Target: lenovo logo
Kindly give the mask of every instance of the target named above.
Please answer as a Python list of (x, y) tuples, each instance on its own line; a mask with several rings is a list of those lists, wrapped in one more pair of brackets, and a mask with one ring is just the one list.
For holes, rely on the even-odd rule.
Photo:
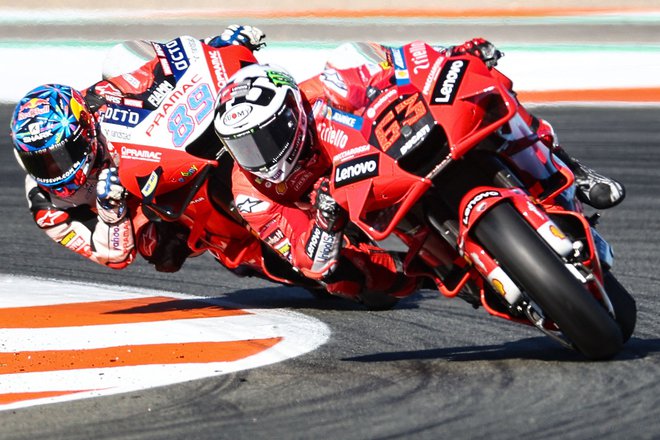
[(365, 179), (369, 177), (378, 176), (379, 157), (377, 153), (373, 155), (363, 156), (340, 165), (336, 168), (334, 177), (335, 187), (339, 187)]
[(468, 65), (468, 61), (462, 60), (455, 60), (448, 65), (444, 66), (436, 83), (432, 98), (432, 103), (442, 105), (446, 104), (451, 105), (454, 100), (464, 74)]

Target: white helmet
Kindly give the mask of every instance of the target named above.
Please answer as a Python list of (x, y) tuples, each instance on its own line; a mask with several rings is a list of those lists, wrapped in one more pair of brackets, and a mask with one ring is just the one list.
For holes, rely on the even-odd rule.
[(279, 183), (285, 180), (295, 167), (304, 144), (307, 131), (307, 120), (300, 92), (292, 76), (282, 68), (269, 65), (252, 64), (241, 69), (232, 76), (225, 87), (220, 91), (217, 103), (214, 124), (217, 135), (238, 164), (243, 168), (257, 176), (274, 183)]

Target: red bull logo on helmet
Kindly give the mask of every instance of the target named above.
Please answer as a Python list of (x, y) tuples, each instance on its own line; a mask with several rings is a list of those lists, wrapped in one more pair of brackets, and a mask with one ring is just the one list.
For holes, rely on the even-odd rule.
[(17, 120), (20, 121), (40, 115), (50, 112), (50, 106), (48, 100), (39, 98), (32, 98), (21, 106), (18, 113)]

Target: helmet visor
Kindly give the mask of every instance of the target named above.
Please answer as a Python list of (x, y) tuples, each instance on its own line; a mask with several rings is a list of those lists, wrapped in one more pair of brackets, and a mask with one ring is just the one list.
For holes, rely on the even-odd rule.
[(257, 171), (270, 168), (280, 162), (285, 154), (289, 152), (298, 129), (299, 109), (292, 95), (288, 96), (294, 101), (285, 103), (275, 116), (265, 123), (243, 134), (233, 137), (222, 137), (223, 142), (240, 166), (249, 171)]
[(74, 176), (75, 172), (80, 166), (85, 158), (90, 153), (92, 148), (89, 141), (81, 129), (77, 137), (67, 140), (46, 149), (35, 151), (18, 151), (18, 154), (27, 172), (31, 175), (41, 184), (45, 186), (55, 186)]

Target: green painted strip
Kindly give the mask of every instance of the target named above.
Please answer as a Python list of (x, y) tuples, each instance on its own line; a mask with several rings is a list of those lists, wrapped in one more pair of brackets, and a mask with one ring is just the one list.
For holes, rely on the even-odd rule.
[(583, 24), (618, 25), (651, 24), (660, 23), (660, 9), (645, 13), (637, 12), (626, 14), (611, 13), (538, 17), (505, 16), (489, 17), (440, 17), (436, 16), (402, 17), (380, 16), (356, 17), (323, 17), (317, 16), (295, 17), (278, 17), (268, 18), (251, 16), (247, 14), (227, 14), (210, 18), (202, 15), (181, 17), (160, 15), (152, 11), (146, 11), (142, 14), (111, 11), (104, 13), (84, 13), (64, 14), (60, 11), (50, 14), (43, 10), (29, 13), (10, 13), (0, 14), (0, 24), (8, 25), (40, 26), (57, 24), (78, 25), (139, 24), (147, 20), (152, 24), (175, 24), (186, 25), (217, 24), (218, 20), (240, 19), (252, 22), (267, 23), (282, 25), (310, 24), (333, 25), (367, 25), (372, 24), (386, 26), (415, 25), (455, 25), (459, 24), (472, 25), (559, 25), (564, 24), (579, 25)]
[[(523, 44), (506, 44), (498, 45), (503, 51), (518, 52), (536, 51), (545, 52), (640, 52), (655, 53), (660, 52), (660, 44), (632, 44), (628, 43), (596, 44), (583, 43), (575, 44), (540, 43), (538, 44), (527, 43)], [(58, 40), (28, 41), (24, 40), (0, 40), (0, 49), (25, 49), (58, 48), (95, 49), (104, 50), (124, 40), (108, 41)], [(344, 41), (327, 42), (309, 41), (288, 41), (286, 42), (269, 42), (267, 48), (280, 49), (307, 49), (311, 50), (320, 49), (333, 49)], [(405, 41), (390, 41), (383, 44), (397, 46), (405, 43)], [(454, 44), (449, 42), (439, 43), (434, 42), (433, 44), (445, 45)]]
[[(500, 46), (502, 50), (513, 51), (573, 52), (660, 52), (660, 44), (547, 44), (543, 43), (535, 44), (527, 43), (525, 44), (504, 44)], [(124, 40), (110, 41), (93, 41), (59, 40), (26, 41), (22, 40), (0, 40), (0, 48), (7, 49), (69, 48), (102, 49), (109, 48)], [(343, 41), (330, 42), (304, 41), (290, 42), (269, 42), (267, 47), (277, 49), (334, 49)], [(405, 41), (392, 41), (383, 43), (394, 46), (404, 44)], [(451, 43), (432, 43), (442, 45)]]
[(96, 49), (104, 49), (109, 48), (124, 40), (96, 42), (98, 41), (70, 40), (44, 40), (38, 41), (16, 40), (0, 40), (0, 49), (28, 49), (51, 48), (73, 48)]
[[(501, 50), (515, 52), (531, 51), (554, 52), (660, 52), (660, 43), (654, 44), (610, 43), (612, 44), (596, 43), (563, 44), (553, 43), (527, 43), (523, 44), (503, 44), (498, 46)], [(268, 47), (279, 48), (306, 49), (332, 49), (342, 42), (337, 42), (276, 42), (268, 43)], [(402, 45), (408, 41), (391, 41), (382, 43), (388, 45)], [(456, 42), (431, 42), (431, 44), (448, 45), (456, 44)]]
[(503, 45), (502, 50), (517, 51), (533, 51), (556, 52), (660, 52), (660, 44), (644, 44), (622, 43), (616, 43), (604, 44), (600, 43), (558, 44), (550, 44), (542, 43), (538, 44), (527, 43), (523, 44), (509, 44)]
[[(537, 17), (454, 17), (449, 18), (435, 17), (391, 17), (387, 16), (377, 17), (349, 18), (319, 17), (289, 18), (267, 18), (251, 19), (261, 22), (282, 25), (316, 24), (321, 25), (352, 25), (356, 26), (373, 25), (385, 26), (442, 25), (501, 25), (524, 26), (561, 25), (602, 25), (625, 26), (637, 24), (651, 24), (660, 23), (660, 13), (651, 13), (646, 15), (619, 15), (585, 16)], [(198, 24), (203, 23), (211, 24), (215, 22), (202, 19), (194, 22)]]

